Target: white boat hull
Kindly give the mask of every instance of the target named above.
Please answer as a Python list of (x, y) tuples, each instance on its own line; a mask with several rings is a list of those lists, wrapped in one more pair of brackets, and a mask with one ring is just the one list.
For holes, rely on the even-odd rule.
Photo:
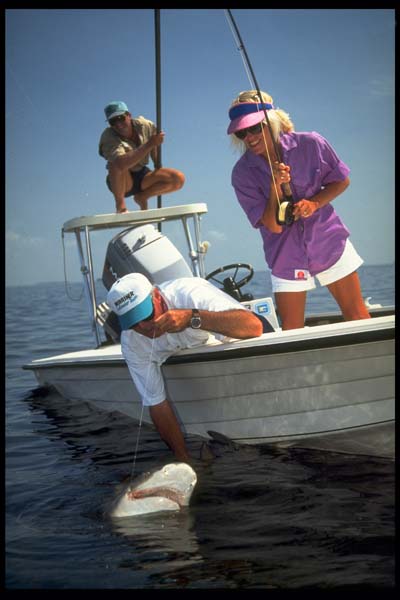
[[(216, 431), (240, 443), (255, 444), (277, 444), (281, 446), (296, 446), (359, 454), (394, 457), (394, 317), (386, 316), (363, 321), (325, 325), (264, 335), (260, 338), (186, 350), (171, 358), (163, 367), (168, 396), (173, 403), (181, 424), (187, 433), (208, 437), (207, 431)], [(135, 419), (140, 419), (141, 402), (121, 354), (119, 344), (89, 351), (73, 353), (32, 362), (25, 367), (33, 370), (40, 384), (54, 386), (65, 398), (90, 402), (102, 409), (120, 412)], [(146, 409), (143, 416), (145, 422), (152, 423)]]

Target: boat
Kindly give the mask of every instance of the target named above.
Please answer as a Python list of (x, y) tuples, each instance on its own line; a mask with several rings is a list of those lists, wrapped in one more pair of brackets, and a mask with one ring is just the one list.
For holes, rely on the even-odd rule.
[[(118, 412), (151, 425), (149, 411), (144, 409), (121, 353), (118, 321), (105, 302), (98, 301), (91, 243), (92, 232), (120, 229), (107, 246), (102, 279), (107, 290), (117, 278), (134, 271), (144, 273), (155, 284), (181, 276), (205, 277), (259, 315), (267, 317), (275, 330), (258, 338), (221, 343), (217, 341), (195, 349), (181, 351), (168, 359), (162, 367), (168, 396), (173, 405), (184, 432), (207, 438), (214, 432), (242, 444), (271, 444), (286, 447), (292, 446), (394, 458), (394, 307), (370, 307), (371, 319), (344, 322), (340, 313), (307, 316), (304, 328), (282, 332), (272, 298), (255, 298), (241, 291), (252, 275), (252, 266), (239, 263), (226, 265), (206, 275), (205, 265), (208, 243), (201, 240), (201, 221), (208, 211), (205, 202), (163, 207), (158, 196), (157, 208), (134, 212), (77, 217), (65, 223), (61, 232), (75, 235), (95, 344), (93, 348), (32, 361), (23, 368), (33, 371), (40, 385), (55, 388), (65, 399), (92, 403), (101, 409)], [(159, 9), (155, 9), (157, 130), (161, 131), (160, 102)], [(160, 229), (177, 223), (182, 227), (185, 250), (180, 251)], [(239, 36), (239, 49), (245, 49)]]
[[(156, 284), (181, 276), (205, 277), (241, 301), (248, 309), (268, 318), (276, 331), (255, 338), (222, 343), (216, 340), (204, 346), (183, 350), (172, 356), (162, 366), (168, 397), (172, 403), (184, 432), (208, 439), (216, 432), (240, 444), (298, 447), (393, 459), (395, 422), (394, 399), (394, 306), (369, 308), (372, 319), (345, 322), (339, 312), (307, 315), (304, 328), (282, 331), (272, 298), (254, 298), (241, 290), (251, 275), (239, 279), (238, 274), (252, 266), (234, 262), (206, 275), (206, 255), (209, 244), (201, 239), (201, 222), (208, 211), (205, 202), (125, 213), (83, 216), (64, 223), (63, 234), (75, 234), (92, 330), (95, 339), (94, 348), (34, 360), (22, 367), (34, 372), (40, 386), (52, 387), (67, 400), (88, 402), (103, 410), (118, 411), (130, 418), (152, 425), (148, 409), (144, 409), (121, 352), (117, 319), (105, 302), (99, 302), (91, 245), (92, 232), (119, 229), (106, 248), (102, 280), (107, 290), (117, 278), (129, 272), (142, 272)], [(160, 229), (177, 221), (183, 229), (182, 237), (186, 248), (181, 252)]]

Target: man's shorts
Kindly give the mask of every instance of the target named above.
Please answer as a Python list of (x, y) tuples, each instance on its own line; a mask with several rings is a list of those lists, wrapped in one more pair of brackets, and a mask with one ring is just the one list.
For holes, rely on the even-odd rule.
[(306, 278), (294, 280), (289, 280), (277, 277), (271, 274), (272, 288), (272, 292), (298, 292), (311, 290), (316, 288), (316, 279), (321, 286), (325, 286), (341, 279), (357, 270), (364, 261), (358, 254), (349, 239), (347, 239), (343, 253), (337, 262), (328, 269), (314, 276), (310, 275)]
[[(141, 188), (142, 181), (145, 175), (152, 170), (145, 166), (138, 171), (130, 171), (131, 175), (133, 179), (133, 184), (132, 189), (125, 193), (125, 197), (133, 196), (143, 190)], [(106, 181), (108, 187), (111, 191), (110, 181), (109, 180), (109, 176), (107, 176)]]

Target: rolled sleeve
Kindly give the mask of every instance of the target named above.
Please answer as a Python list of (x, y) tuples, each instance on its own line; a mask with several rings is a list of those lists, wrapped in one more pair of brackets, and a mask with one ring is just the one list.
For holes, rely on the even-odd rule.
[(255, 228), (261, 227), (261, 221), (268, 199), (266, 195), (266, 190), (269, 190), (270, 183), (268, 174), (265, 171), (262, 175), (263, 181), (259, 182), (259, 174), (257, 169), (242, 169), (242, 164), (237, 164), (238, 168), (234, 168), (232, 175), (232, 184), (235, 190), (236, 196), (250, 223)]
[(330, 183), (344, 180), (350, 174), (350, 169), (339, 157), (333, 148), (325, 138), (315, 132), (313, 132), (315, 138), (318, 144), (318, 149), (321, 173), (321, 184), (324, 185)]

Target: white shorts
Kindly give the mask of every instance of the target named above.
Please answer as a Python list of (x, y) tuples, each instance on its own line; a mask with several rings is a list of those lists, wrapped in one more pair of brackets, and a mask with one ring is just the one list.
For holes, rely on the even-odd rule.
[(289, 280), (277, 277), (271, 274), (272, 288), (272, 292), (294, 292), (307, 291), (316, 288), (316, 279), (322, 287), (339, 280), (357, 270), (364, 261), (358, 254), (349, 239), (347, 239), (343, 253), (337, 262), (328, 269), (314, 276), (308, 275), (306, 279), (293, 280)]

